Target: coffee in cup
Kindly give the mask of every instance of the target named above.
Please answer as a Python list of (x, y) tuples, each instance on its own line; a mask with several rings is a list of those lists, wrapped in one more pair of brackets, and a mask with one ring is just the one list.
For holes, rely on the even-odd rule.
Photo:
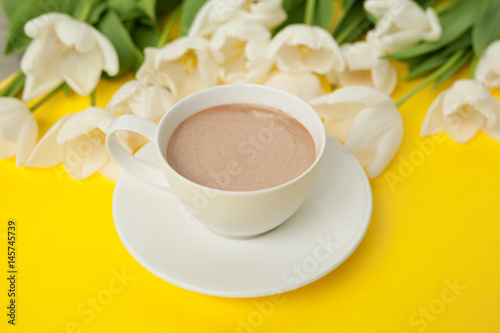
[(280, 185), (294, 179), (307, 170), (314, 162), (316, 153), (313, 139), (305, 127), (293, 117), (283, 111), (263, 105), (237, 103), (216, 106), (199, 112), (184, 120), (175, 130), (169, 140), (166, 153), (168, 164), (182, 176), (198, 184), (212, 188), (231, 191), (248, 191), (265, 189)]

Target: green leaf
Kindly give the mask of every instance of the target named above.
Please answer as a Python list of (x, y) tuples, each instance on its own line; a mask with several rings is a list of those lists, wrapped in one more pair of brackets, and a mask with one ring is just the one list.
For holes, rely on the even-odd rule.
[(333, 35), (336, 40), (339, 44), (345, 43), (354, 39), (362, 33), (363, 33), (367, 26), (367, 20), (364, 14), (363, 4), (364, 0), (356, 0), (348, 12), (346, 12), (340, 21), (335, 28)]
[(468, 51), (470, 52), (465, 52), (456, 62), (437, 79), (434, 85), (431, 89), (432, 92), (434, 90), (445, 81), (458, 70), (472, 57), (473, 51)]
[(406, 60), (409, 67), (409, 71), (408, 75), (404, 77), (404, 80), (411, 80), (421, 76), (431, 70), (439, 67), (445, 63), (452, 54), (461, 49), (467, 49), (471, 48), (471, 30), (469, 29), (461, 36), (447, 46), (437, 51), (421, 56)]
[(22, 6), (24, 2), (20, 1), (4, 0), (2, 2), (2, 6), (4, 13), (6, 17), (9, 21), (12, 20), (13, 17), (18, 8), (22, 7)]
[[(31, 40), (24, 32), (24, 25), (30, 20), (47, 12), (52, 12), (54, 11), (68, 14), (72, 12), (74, 7), (78, 5), (79, 1), (61, 1), (59, 2), (51, 0), (22, 0), (22, 6), (13, 7), (12, 5), (8, 10), (11, 16), (10, 21), (5, 50), (5, 55), (25, 51)], [(21, 3), (21, 1), (6, 0), (9, 2)]]
[(136, 10), (136, 0), (107, 0), (109, 8), (113, 9), (120, 16), (124, 16)]
[(88, 22), (91, 26), (97, 23), (100, 19), (102, 14), (108, 9), (108, 7), (107, 3), (103, 2), (101, 2), (93, 7), (87, 19), (87, 24)]
[(388, 55), (383, 57), (398, 60), (404, 60), (425, 54), (439, 49), (449, 44), (458, 38), (467, 30), (471, 27), (476, 19), (476, 9), (478, 2), (484, 0), (478, 0), (474, 1), (461, 1), (452, 9), (445, 12), (439, 17), (443, 32), (441, 38), (435, 42), (424, 42), (400, 51)]
[(115, 48), (118, 55), (120, 68), (117, 76), (118, 76), (130, 70), (136, 71), (143, 61), (143, 56), (140, 50), (137, 48), (127, 30), (121, 21), (117, 13), (110, 9), (102, 18), (98, 25), (98, 30), (104, 34), (111, 42)]
[(132, 34), (132, 38), (134, 42), (141, 50), (147, 47), (156, 47), (159, 40), (159, 36), (157, 30), (149, 26), (145, 26), (139, 25), (133, 30)]
[(333, 15), (333, 8), (334, 0), (317, 0), (316, 5), (313, 21), (313, 24), (321, 27), (327, 30), (329, 30), (330, 25), (332, 21)]
[(147, 16), (153, 20), (157, 19), (156, 18), (156, 4), (157, 0), (139, 0), (137, 7), (143, 11)]
[(180, 32), (180, 36), (185, 36), (188, 32), (191, 25), (197, 13), (202, 6), (207, 0), (185, 0), (182, 5), (181, 23)]
[(475, 54), (479, 56), (481, 55), (490, 43), (500, 38), (500, 28), (497, 26), (500, 22), (500, 1), (496, 0), (485, 0), (482, 4), (474, 26), (472, 30), (472, 42)]

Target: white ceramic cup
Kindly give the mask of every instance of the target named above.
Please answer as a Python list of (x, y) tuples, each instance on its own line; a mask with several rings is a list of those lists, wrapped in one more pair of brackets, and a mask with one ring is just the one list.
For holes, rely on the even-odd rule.
[[(157, 125), (150, 121), (134, 115), (125, 115), (117, 118), (111, 126), (106, 139), (107, 148), (111, 156), (125, 171), (142, 180), (170, 188), (186, 210), (211, 230), (225, 237), (238, 238), (247, 238), (262, 234), (278, 226), (294, 214), (305, 200), (317, 176), (324, 151), (326, 141), (324, 127), (320, 118), (310, 105), (298, 97), (283, 91), (262, 85), (248, 84), (231, 84), (213, 87), (197, 92), (183, 99), (170, 108)], [(188, 180), (175, 171), (167, 162), (166, 153), (169, 140), (175, 129), (187, 118), (198, 112), (211, 107), (234, 103), (251, 103), (273, 107), (288, 113), (304, 125), (314, 140), (316, 155), (314, 163), (302, 174), (289, 182), (267, 189), (248, 191), (232, 191), (212, 189)], [(136, 158), (123, 148), (114, 134), (122, 129), (142, 134), (154, 144), (161, 168), (150, 165)]]

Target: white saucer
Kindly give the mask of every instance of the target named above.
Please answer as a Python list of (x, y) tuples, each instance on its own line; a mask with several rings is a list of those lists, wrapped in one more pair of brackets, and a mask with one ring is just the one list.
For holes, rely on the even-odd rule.
[[(255, 297), (275, 294), (295, 289), (315, 281), (333, 270), (349, 257), (361, 241), (369, 225), (372, 207), (371, 189), (364, 171), (354, 157), (340, 144), (332, 139), (328, 139), (320, 172), (316, 183), (309, 197), (300, 209), (287, 221), (274, 230), (259, 238), (244, 240), (226, 239), (211, 232), (182, 209), (173, 194), (163, 188), (145, 183), (123, 172), (116, 185), (113, 201), (113, 214), (117, 231), (124, 245), (134, 258), (149, 271), (164, 280), (185, 289), (205, 294), (226, 297)], [(152, 163), (158, 163), (153, 146), (148, 144), (138, 152), (137, 156)]]

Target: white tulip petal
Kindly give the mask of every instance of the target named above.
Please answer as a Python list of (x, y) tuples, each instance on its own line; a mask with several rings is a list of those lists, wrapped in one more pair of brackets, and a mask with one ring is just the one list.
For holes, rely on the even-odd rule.
[(167, 44), (161, 49), (158, 51), (154, 57), (155, 61), (154, 64), (154, 68), (158, 69), (161, 65), (162, 62), (168, 62), (177, 60), (190, 50), (197, 51), (204, 51), (209, 50), (210, 45), (208, 40), (202, 37), (181, 37)]
[(375, 88), (389, 95), (393, 92), (397, 84), (398, 80), (397, 72), (396, 70), (389, 61), (381, 61), (378, 65), (373, 68), (371, 72), (371, 77), (373, 85)]
[(45, 41), (35, 39), (31, 42), (21, 60), (21, 70), (27, 75), (23, 92), (23, 100), (30, 101), (48, 93), (58, 86), (64, 81), (61, 72), (61, 63), (63, 59), (63, 46), (56, 43), (55, 37), (48, 37)]
[(471, 79), (463, 79), (455, 81), (451, 88), (447, 90), (443, 98), (443, 116), (449, 116), (459, 111), (465, 107), (469, 109), (474, 109), (488, 119), (488, 123), (493, 123), (496, 121), (496, 117), (493, 108), (491, 93), (479, 82)]
[(5, 159), (10, 158), (16, 155), (18, 144), (16, 143), (1, 139), (0, 140), (0, 159)]
[(217, 28), (230, 21), (240, 19), (246, 19), (253, 22), (259, 23), (269, 29), (273, 29), (286, 20), (286, 14), (281, 5), (281, 0), (267, 0), (263, 1), (241, 0), (209, 0), (201, 7), (191, 25), (188, 36), (207, 36), (212, 35)]
[(16, 167), (24, 166), (34, 148), (38, 139), (38, 125), (34, 117), (29, 117), (19, 133), (18, 145), (16, 157)]
[(429, 108), (424, 119), (423, 123), (421, 127), (420, 134), (422, 136), (427, 136), (436, 134), (441, 133), (444, 129), (443, 117), (442, 112), (442, 108), (444, 92), (441, 92), (438, 96), (433, 102)]
[(500, 40), (497, 40), (489, 45), (479, 60), (476, 67), (475, 72), (475, 79), (479, 81), (486, 86), (492, 88), (500, 87), (500, 63), (498, 60), (500, 57)]
[(209, 14), (213, 9), (213, 1), (206, 1), (198, 11), (190, 27), (188, 32), (188, 36), (206, 36), (212, 33), (216, 29), (215, 25), (210, 24), (209, 19)]
[(197, 91), (208, 88), (208, 86), (201, 76), (197, 71), (194, 71), (189, 74), (187, 74), (181, 66), (173, 66), (168, 68), (168, 80), (169, 82), (168, 87), (170, 87), (175, 98), (179, 100)]
[(394, 10), (394, 8), (393, 7), (398, 5), (398, 3), (397, 2), (370, 0), (366, 0), (363, 5), (365, 10), (371, 13), (376, 17), (380, 17), (384, 14), (390, 9)]
[(500, 100), (499, 100), (495, 98), (493, 101), (494, 107), (494, 111), (496, 115), (497, 120), (495, 124), (488, 126), (483, 126), (482, 130), (489, 136), (493, 139), (500, 142)]
[(388, 103), (372, 107), (368, 107), (364, 109), (355, 116), (351, 124), (345, 139), (345, 145), (348, 150), (366, 154), (375, 151), (379, 145), (380, 141), (389, 130), (394, 127), (402, 126), (402, 119), (394, 104)]
[(121, 169), (112, 158), (108, 158), (107, 162), (98, 170), (98, 174), (99, 173), (105, 177), (114, 181), (117, 181), (122, 171)]
[(344, 142), (346, 138), (349, 128), (353, 120), (352, 116), (347, 118), (331, 120), (327, 119), (325, 119), (325, 130), (327, 134), (336, 139), (339, 141)]
[(22, 166), (33, 149), (38, 138), (38, 125), (33, 115), (30, 111), (26, 104), (12, 97), (0, 97), (0, 158), (9, 158), (16, 155), (16, 164), (18, 167)]
[(29, 21), (25, 24), (24, 28), (26, 35), (32, 38), (37, 38), (39, 34), (43, 32), (43, 31), (59, 21), (64, 20), (70, 18), (68, 15), (59, 13), (46, 13), (48, 14), (43, 14)]
[(34, 120), (33, 116), (26, 105), (17, 99), (10, 97), (0, 97), (0, 139), (12, 142), (17, 142), (21, 128), (28, 122)]
[(441, 37), (442, 33), (442, 28), (440, 24), (438, 16), (432, 8), (428, 8), (425, 13), (430, 26), (430, 31), (425, 35), (423, 39), (427, 41), (436, 41)]
[(163, 115), (175, 102), (175, 100), (170, 92), (165, 88), (158, 86), (144, 86), (138, 81), (133, 80), (126, 83), (116, 92), (107, 106), (108, 109), (121, 114), (134, 114), (145, 118), (155, 122), (159, 120)]
[(138, 89), (142, 86), (140, 82), (136, 80), (132, 80), (127, 82), (120, 87), (115, 93), (107, 105), (106, 108), (117, 113), (122, 107), (126, 106), (128, 100), (136, 91)]
[(96, 49), (89, 52), (81, 54), (67, 54), (64, 59), (62, 65), (64, 79), (70, 87), (73, 90), (78, 94), (84, 96), (89, 95), (96, 87), (99, 81), (101, 75), (103, 62), (100, 52)]
[(346, 62), (347, 70), (351, 71), (364, 70), (370, 69), (376, 66), (382, 60), (378, 59), (383, 56), (383, 52), (382, 52), (367, 42), (357, 42), (352, 44), (348, 44), (344, 45), (340, 48)]
[(363, 86), (347, 86), (336, 90), (332, 93), (315, 98), (309, 102), (322, 118), (332, 120), (352, 117), (367, 106), (374, 106), (386, 103), (393, 103), (392, 98), (378, 90), (371, 87)]
[(429, 28), (429, 23), (426, 19), (426, 15), (422, 8), (415, 2), (411, 0), (399, 0), (397, 3), (393, 4), (385, 14), (391, 14), (392, 22), (399, 28), (419, 30), (424, 30)]
[(119, 70), (119, 61), (118, 57), (117, 52), (110, 40), (97, 30), (95, 28), (91, 27), (92, 32), (95, 38), (100, 50), (103, 61), (103, 70), (110, 76), (114, 76), (118, 74)]
[(61, 162), (61, 146), (57, 142), (57, 137), (61, 128), (69, 118), (73, 117), (73, 113), (62, 117), (48, 130), (35, 147), (28, 160), (25, 166), (34, 167), (38, 167), (42, 168), (49, 167), (53, 166)]
[(367, 167), (366, 172), (367, 172), (367, 176), (371, 179), (378, 177), (389, 164), (396, 154), (402, 141), (403, 137), (403, 127), (402, 122), (401, 124), (390, 128), (385, 135), (381, 140), (376, 150), (372, 160)]
[(61, 156), (63, 165), (66, 171), (75, 179), (84, 179), (90, 176), (102, 168), (109, 157), (106, 147), (102, 144), (94, 144), (85, 136), (80, 136), (63, 144), (61, 148)]
[(241, 7), (242, 7), (246, 0), (209, 0), (201, 7), (192, 23), (188, 33), (189, 36), (206, 36), (210, 35), (221, 25), (231, 20), (240, 18), (245, 14)]
[(254, 22), (242, 19), (232, 21), (223, 25), (217, 29), (211, 39), (211, 45), (216, 61), (221, 65), (220, 72), (221, 79), (224, 83), (243, 82), (255, 82), (260, 79), (270, 70), (271, 64), (265, 57), (267, 45), (270, 39), (270, 32), (262, 26)]
[(83, 23), (75, 20), (66, 19), (60, 21), (55, 24), (54, 28), (57, 36), (61, 41), (64, 44), (68, 46), (74, 46), (75, 50), (79, 53), (84, 53), (89, 51), (95, 48), (96, 42), (89, 26), (89, 25)]
[[(218, 67), (210, 52), (210, 44), (205, 38), (199, 37), (183, 37), (169, 43), (160, 50), (154, 55), (153, 66), (156, 75), (154, 85), (159, 85), (168, 87), (172, 92), (175, 97), (179, 99), (199, 90), (215, 85), (217, 83)], [(147, 54), (146, 58), (151, 57)]]
[(345, 69), (345, 61), (343, 56), (339, 47), (331, 35), (325, 29), (299, 24), (295, 24), (288, 26), (282, 30), (272, 39), (267, 52), (267, 58), (275, 61), (276, 65), (281, 71), (287, 72), (311, 71), (321, 74), (328, 74), (331, 70), (342, 71)]
[(160, 120), (161, 118), (175, 102), (175, 100), (171, 94), (164, 88), (156, 86), (142, 88), (140, 95), (136, 94), (137, 97), (129, 102), (131, 112), (134, 114), (155, 122)]
[(395, 52), (417, 43), (422, 40), (433, 41), (438, 40), (443, 32), (438, 18), (434, 11), (430, 8), (425, 11), (416, 3), (410, 0), (389, 1), (371, 0), (366, 0), (364, 4), (365, 9), (369, 12), (380, 18), (375, 28), (369, 31), (366, 38), (368, 42), (385, 51), (390, 52)]
[(57, 138), (57, 143), (61, 145), (93, 131), (97, 129), (106, 134), (116, 116), (107, 110), (99, 107), (88, 107), (86, 110), (71, 114), (71, 117), (67, 119), (63, 126), (59, 130)]
[(136, 75), (137, 80), (143, 84), (156, 84), (165, 86), (167, 82), (163, 75), (157, 71), (155, 64), (156, 62), (156, 56), (160, 49), (148, 47), (144, 49), (145, 57), (144, 62), (137, 72)]
[(325, 91), (321, 84), (320, 79), (315, 75), (309, 72), (305, 72), (296, 74), (292, 74), (279, 72), (275, 72), (264, 84), (268, 86), (283, 90), (293, 94), (301, 98), (306, 101), (308, 101), (321, 95), (325, 94)]
[(472, 112), (464, 114), (456, 113), (449, 116), (443, 117), (444, 131), (449, 135), (451, 139), (458, 143), (465, 143), (472, 139), (476, 134), (483, 126), (485, 122), (485, 118), (481, 114), (477, 112)]
[(244, 18), (252, 20), (259, 23), (263, 25), (268, 29), (272, 29), (278, 26), (286, 20), (287, 15), (281, 5), (282, 0), (267, 0), (263, 1), (252, 2), (250, 6), (250, 12), (245, 14)]
[(218, 84), (218, 79), (219, 67), (214, 58), (211, 54), (209, 50), (201, 52), (197, 52), (198, 62), (198, 71), (200, 75), (203, 79), (209, 88)]

